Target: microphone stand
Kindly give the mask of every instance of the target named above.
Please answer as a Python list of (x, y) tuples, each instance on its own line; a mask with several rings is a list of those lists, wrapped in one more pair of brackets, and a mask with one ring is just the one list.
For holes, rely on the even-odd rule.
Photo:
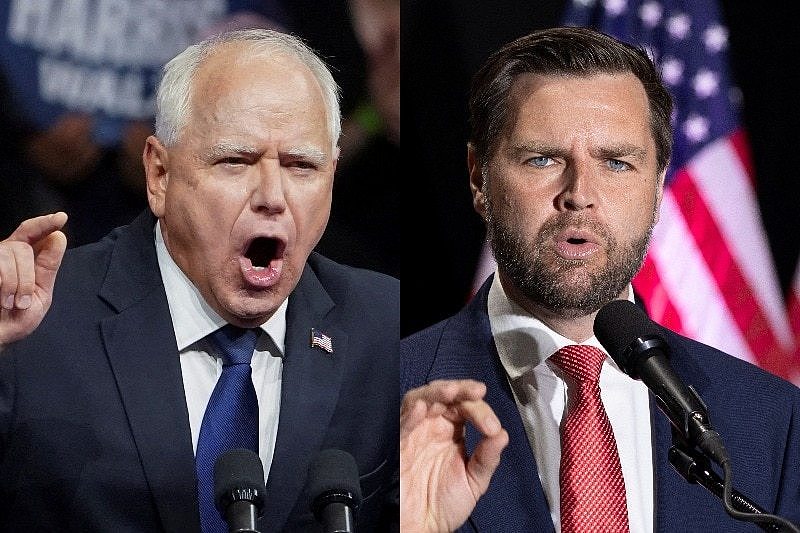
[[(673, 444), (668, 453), (669, 462), (673, 467), (687, 482), (700, 485), (723, 501), (724, 481), (712, 469), (709, 460), (704, 454), (688, 444), (681, 436), (673, 431)], [(733, 489), (732, 494), (732, 506), (738, 511), (751, 514), (769, 514), (765, 510), (744, 495)], [(779, 524), (760, 522), (755, 522), (762, 530), (770, 532), (783, 532), (794, 531)]]

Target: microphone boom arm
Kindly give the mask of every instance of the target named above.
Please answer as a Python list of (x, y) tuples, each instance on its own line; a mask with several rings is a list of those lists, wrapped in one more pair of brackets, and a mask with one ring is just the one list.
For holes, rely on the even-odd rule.
[[(711, 468), (708, 458), (700, 452), (688, 445), (685, 440), (674, 434), (673, 444), (668, 453), (669, 462), (678, 473), (688, 482), (692, 484), (698, 484), (720, 499), (724, 500), (724, 482)], [(732, 504), (737, 511), (753, 514), (768, 514), (765, 510), (744, 495), (733, 489), (732, 494)], [(794, 531), (773, 523), (755, 522), (762, 530), (775, 533)]]
[(670, 348), (661, 335), (642, 335), (629, 345), (622, 359), (627, 362), (625, 372), (635, 379), (640, 379), (639, 371), (648, 373), (645, 381), (652, 392), (659, 408), (690, 444), (698, 446), (718, 464), (729, 459), (720, 436), (713, 428), (709, 419), (707, 406), (692, 386), (685, 386), (673, 373), (672, 369), (667, 365), (647, 365), (642, 362), (655, 354), (669, 354)]

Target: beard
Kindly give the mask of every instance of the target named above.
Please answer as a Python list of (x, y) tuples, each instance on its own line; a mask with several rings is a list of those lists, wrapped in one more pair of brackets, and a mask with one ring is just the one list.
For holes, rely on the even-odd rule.
[[(641, 267), (655, 222), (655, 211), (646, 231), (626, 243), (622, 243), (612, 235), (605, 226), (584, 216), (567, 212), (559, 214), (546, 222), (539, 231), (532, 244), (526, 241), (520, 227), (506, 220), (503, 215), (495, 211), (487, 195), (486, 209), (487, 217), (487, 234), (498, 268), (528, 300), (565, 318), (574, 318), (591, 314), (620, 295)], [(580, 228), (589, 229), (605, 243), (606, 263), (592, 269), (583, 259), (564, 259), (556, 253), (553, 246), (553, 238), (560, 232), (569, 228)]]

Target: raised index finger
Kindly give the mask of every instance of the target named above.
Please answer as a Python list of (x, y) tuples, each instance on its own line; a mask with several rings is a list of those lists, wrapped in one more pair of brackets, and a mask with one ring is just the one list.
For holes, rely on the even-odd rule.
[(40, 216), (23, 221), (7, 240), (11, 240), (25, 242), (30, 245), (33, 245), (52, 233), (53, 232), (61, 229), (65, 224), (67, 220), (67, 215), (63, 212), (58, 212), (52, 214)]

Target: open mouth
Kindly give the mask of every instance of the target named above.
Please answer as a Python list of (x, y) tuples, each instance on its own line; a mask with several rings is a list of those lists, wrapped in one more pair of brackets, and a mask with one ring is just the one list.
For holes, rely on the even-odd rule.
[(600, 250), (600, 245), (595, 241), (591, 235), (584, 231), (578, 230), (569, 230), (561, 233), (555, 237), (555, 247), (556, 251), (562, 258), (570, 260), (582, 260), (587, 259)]
[(262, 270), (267, 268), (273, 260), (282, 257), (285, 246), (283, 242), (277, 239), (265, 237), (257, 237), (252, 240), (245, 251), (244, 256), (250, 261), (251, 265), (254, 270)]
[(586, 239), (574, 237), (571, 237), (566, 239), (566, 243), (567, 242), (571, 244), (582, 244), (588, 242)]
[(286, 243), (278, 238), (260, 236), (252, 239), (247, 245), (239, 260), (242, 274), (249, 287), (256, 289), (263, 289), (273, 286), (281, 277), (283, 266)]

